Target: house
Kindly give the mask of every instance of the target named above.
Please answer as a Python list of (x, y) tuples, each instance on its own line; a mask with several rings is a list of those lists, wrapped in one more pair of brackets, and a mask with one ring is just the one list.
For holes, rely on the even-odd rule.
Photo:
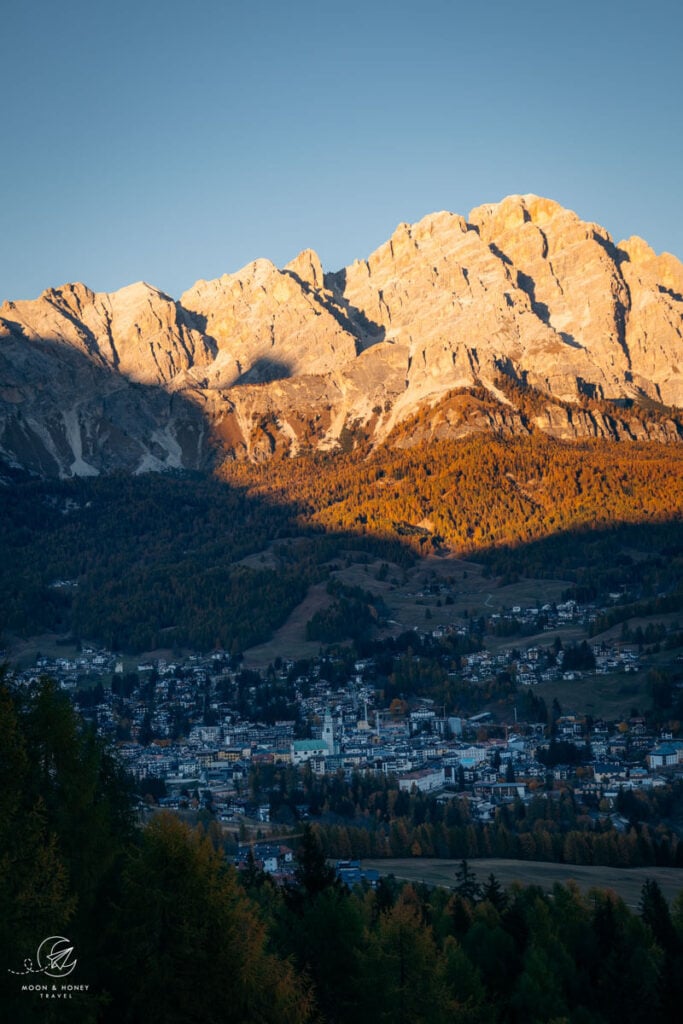
[(336, 869), (337, 877), (346, 885), (351, 888), (364, 882), (375, 888), (379, 881), (380, 873), (376, 869), (362, 868), (359, 860), (339, 860), (336, 865)]
[(255, 864), (266, 873), (272, 875), (286, 875), (292, 872), (293, 851), (287, 846), (263, 842), (256, 843), (251, 847), (239, 847), (235, 859), (235, 866), (240, 870), (245, 870), (248, 865), (250, 852), (252, 854)]
[(472, 745), (458, 750), (458, 756), (462, 764), (472, 763), (476, 764), (488, 759), (488, 751), (486, 747)]
[(617, 779), (626, 779), (628, 772), (627, 765), (617, 762), (609, 762), (595, 761), (592, 766), (595, 781), (599, 783), (608, 783)]

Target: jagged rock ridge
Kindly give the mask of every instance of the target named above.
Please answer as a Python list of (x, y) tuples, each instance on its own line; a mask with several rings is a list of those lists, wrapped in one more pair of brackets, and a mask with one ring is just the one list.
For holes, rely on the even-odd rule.
[[(519, 195), (472, 210), (467, 220), (449, 212), (434, 213), (414, 225), (402, 224), (377, 252), (337, 273), (325, 274), (316, 254), (308, 249), (281, 270), (264, 258), (211, 282), (198, 281), (178, 302), (142, 282), (111, 294), (98, 294), (79, 284), (48, 290), (38, 300), (0, 306), (0, 456), (42, 475), (89, 474), (120, 467), (133, 472), (173, 466), (199, 468), (216, 458), (269, 458), (275, 451), (294, 455), (308, 447), (334, 448), (359, 434), (373, 442), (411, 443), (423, 436), (461, 436), (478, 429), (514, 433), (538, 429), (555, 436), (679, 440), (680, 426), (665, 408), (683, 406), (683, 265), (669, 253), (658, 256), (637, 237), (615, 245), (607, 232), (549, 199)], [(534, 408), (522, 413), (518, 397), (533, 388)], [(618, 416), (598, 407), (603, 400), (622, 404)], [(586, 410), (587, 398), (599, 404)]]

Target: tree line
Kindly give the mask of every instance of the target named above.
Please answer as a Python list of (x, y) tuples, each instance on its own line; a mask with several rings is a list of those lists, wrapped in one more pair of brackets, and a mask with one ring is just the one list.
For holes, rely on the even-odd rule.
[[(683, 868), (683, 844), (673, 829), (660, 823), (676, 819), (683, 808), (683, 786), (680, 782), (648, 794), (618, 793), (616, 811), (625, 819), (618, 829), (606, 811), (599, 813), (598, 799), (580, 798), (570, 789), (535, 792), (529, 802), (517, 798), (496, 808), (487, 822), (476, 819), (468, 796), (454, 792), (449, 800), (441, 800), (426, 792), (400, 790), (395, 778), (381, 773), (354, 773), (349, 780), (340, 772), (319, 777), (309, 770), (263, 765), (251, 769), (248, 789), (253, 800), (269, 800), (272, 821), (290, 824), (298, 819), (298, 807), (306, 807), (317, 829), (326, 854), (340, 859), (419, 857), (458, 858), (493, 857), (615, 867), (671, 866)], [(463, 772), (453, 785), (466, 788)], [(553, 743), (546, 756), (553, 761)]]

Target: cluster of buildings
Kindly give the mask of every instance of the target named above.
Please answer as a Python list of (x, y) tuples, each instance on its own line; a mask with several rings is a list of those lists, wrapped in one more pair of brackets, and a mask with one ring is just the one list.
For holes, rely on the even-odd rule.
[[(122, 660), (110, 652), (85, 646), (77, 658), (39, 659), (35, 669), (16, 675), (20, 683), (40, 673), (51, 674), (74, 698), (82, 714), (95, 722), (100, 733), (116, 743), (120, 756), (139, 784), (141, 794), (166, 807), (208, 807), (220, 822), (269, 822), (271, 811), (270, 795), (252, 784), (253, 771), (265, 765), (309, 771), (314, 775), (376, 773), (394, 777), (400, 790), (439, 794), (467, 793), (477, 816), (484, 821), (498, 802), (528, 798), (541, 786), (566, 785), (609, 801), (620, 789), (661, 785), (672, 775), (683, 775), (683, 743), (670, 735), (651, 735), (642, 717), (612, 725), (573, 715), (555, 717), (549, 737), (547, 723), (495, 722), (487, 711), (467, 718), (448, 716), (428, 698), (411, 698), (385, 707), (377, 685), (373, 658), (355, 662), (341, 685), (326, 683), (330, 658), (314, 659), (300, 676), (294, 663), (285, 661), (262, 676), (250, 672), (246, 691), (239, 665), (221, 652), (174, 661), (158, 660), (138, 663), (133, 671), (124, 672)], [(495, 654), (485, 650), (466, 656), (459, 675), (473, 686), (514, 664), (517, 682), (525, 687), (563, 670), (562, 649), (532, 646), (522, 651), (510, 647)], [(639, 670), (638, 652), (631, 645), (594, 645), (592, 672)], [(289, 694), (289, 717), (261, 720), (251, 715), (248, 707), (258, 705), (261, 686)], [(577, 606), (568, 601), (563, 613), (577, 615)], [(306, 817), (306, 807), (296, 807), (297, 817)], [(557, 749), (572, 756), (558, 762)]]
[[(468, 655), (462, 677), (467, 681), (474, 684), (482, 682), (493, 674), (508, 669), (512, 659), (515, 664), (515, 680), (518, 685), (532, 686), (561, 679), (572, 681), (580, 678), (586, 671), (565, 665), (565, 652), (562, 648), (556, 652), (537, 646), (530, 646), (516, 653), (514, 648), (506, 648), (496, 654), (486, 649)], [(590, 669), (590, 675), (605, 675), (615, 672), (636, 673), (640, 671), (640, 659), (636, 645), (607, 644), (603, 643), (590, 647), (595, 666)]]
[[(295, 880), (296, 864), (294, 851), (291, 846), (277, 842), (258, 841), (238, 846), (233, 862), (238, 871), (246, 874), (251, 871), (259, 871), (268, 874), (277, 885), (293, 884)], [(344, 859), (336, 862), (335, 869), (338, 880), (351, 889), (358, 885), (366, 885), (372, 888), (376, 887), (380, 878), (380, 872), (372, 868), (364, 867), (359, 860)]]

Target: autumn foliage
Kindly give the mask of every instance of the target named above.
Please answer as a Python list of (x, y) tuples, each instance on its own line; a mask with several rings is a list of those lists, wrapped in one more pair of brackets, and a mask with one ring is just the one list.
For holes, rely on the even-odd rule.
[(679, 517), (683, 509), (683, 449), (679, 445), (635, 444), (622, 445), (599, 441), (564, 443), (537, 436), (505, 440), (487, 436), (458, 441), (444, 440), (412, 446), (286, 459), (264, 465), (225, 465), (220, 472), (225, 479), (246, 487), (251, 494), (265, 495), (296, 509), (301, 524), (317, 524), (328, 530), (397, 538), (422, 553), (443, 545), (469, 555), (492, 545), (519, 544), (565, 530), (617, 522), (650, 522)]

